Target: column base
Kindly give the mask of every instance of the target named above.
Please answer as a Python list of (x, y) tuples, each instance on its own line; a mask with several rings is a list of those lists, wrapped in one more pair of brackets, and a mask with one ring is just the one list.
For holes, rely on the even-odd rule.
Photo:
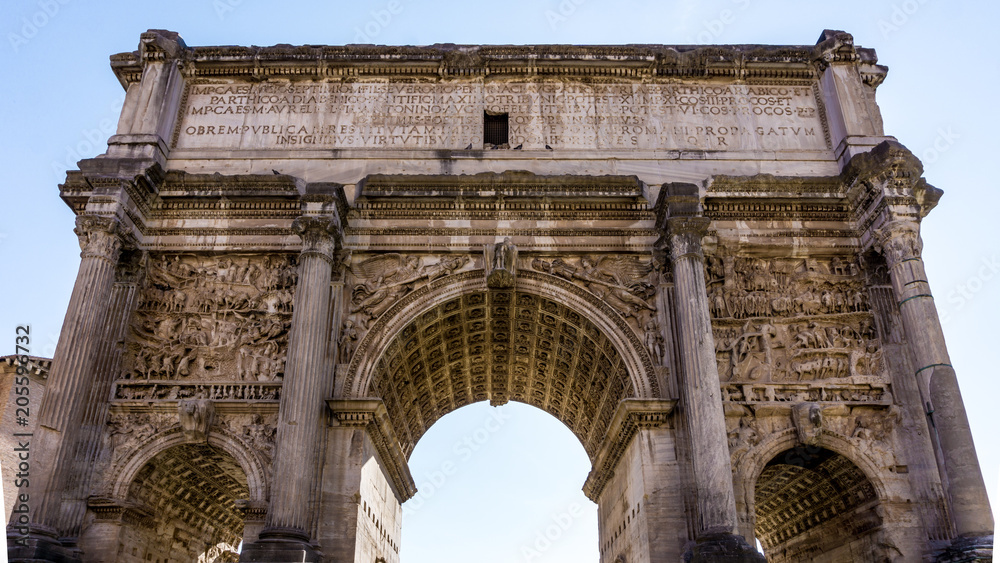
[(239, 560), (240, 563), (316, 563), (321, 562), (323, 558), (322, 553), (309, 543), (309, 536), (300, 530), (292, 528), (265, 528), (259, 535), (259, 540), (243, 547)]
[(8, 529), (7, 538), (7, 560), (11, 563), (82, 563), (82, 553), (76, 545), (68, 546), (61, 542), (54, 532), (46, 528), (31, 526), (27, 536), (12, 529)]
[(764, 555), (760, 553), (741, 536), (729, 533), (720, 533), (716, 534), (706, 534), (690, 545), (683, 556), (684, 563), (767, 563)]
[(960, 537), (953, 540), (951, 545), (940, 553), (935, 560), (938, 563), (992, 563), (993, 559), (994, 535), (973, 537)]

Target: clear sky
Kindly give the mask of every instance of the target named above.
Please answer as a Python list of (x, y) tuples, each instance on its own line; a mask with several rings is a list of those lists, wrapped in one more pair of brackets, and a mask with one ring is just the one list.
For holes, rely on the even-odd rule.
[[(891, 72), (877, 93), (887, 131), (923, 159), (926, 179), (946, 194), (924, 223), (925, 261), (961, 384), (986, 480), (996, 507), (1000, 458), (996, 398), (1000, 395), (995, 320), (1000, 308), (1000, 226), (996, 172), (1000, 115), (992, 101), (1000, 83), (1000, 58), (993, 55), (1000, 4), (989, 2), (945, 2), (941, 0), (848, 0), (820, 3), (754, 0), (679, 1), (521, 0), (485, 3), (449, 0), (395, 0), (395, 13), (388, 12), (390, 2), (215, 0), (161, 2), (57, 0), (5, 0), (0, 7), (0, 61), (5, 79), (0, 86), (0, 163), (4, 172), (0, 233), (0, 334), (8, 334), (0, 353), (13, 353), (14, 326), (30, 322), (35, 336), (32, 354), (51, 357), (80, 260), (71, 211), (59, 200), (57, 185), (77, 160), (101, 153), (118, 117), (123, 91), (109, 68), (108, 55), (136, 49), (140, 32), (152, 27), (179, 31), (189, 45), (339, 44), (365, 42), (394, 45), (446, 43), (486, 44), (749, 43), (813, 45), (824, 27), (852, 32), (858, 45), (875, 48)], [(444, 417), (419, 443), (410, 464), (418, 486), (430, 481), (442, 464), (452, 459), (458, 469), (420, 508), (408, 511), (402, 546), (402, 563), (469, 561), (597, 562), (595, 508), (579, 492), (589, 468), (582, 447), (556, 419), (520, 404), (504, 407), (510, 418), (465, 460), (454, 446), (484, 426), (491, 409), (481, 403)], [(579, 502), (584, 512), (537, 557), (528, 550), (559, 515), (570, 511)], [(439, 551), (442, 540), (453, 549)]]

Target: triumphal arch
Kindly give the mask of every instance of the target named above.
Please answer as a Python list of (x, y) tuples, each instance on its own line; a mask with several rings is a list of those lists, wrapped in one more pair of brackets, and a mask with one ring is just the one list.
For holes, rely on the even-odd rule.
[(138, 50), (110, 58), (128, 98), (107, 152), (68, 172), (60, 194), (76, 214), (82, 260), (31, 444), (30, 523), (7, 528), (15, 561), (399, 562), (402, 503), (416, 493), (406, 460), (423, 434), (443, 415), (468, 403), (520, 401), (543, 409), (572, 429), (593, 463), (583, 491), (598, 505), (600, 562), (763, 561), (752, 545), (759, 539), (769, 562), (986, 561), (991, 555), (993, 523), (958, 385), (921, 261), (920, 224), (942, 193), (923, 179), (919, 159), (884, 132), (874, 93), (888, 71), (847, 33), (827, 31), (811, 46), (352, 46), (188, 47), (175, 32), (142, 33)]

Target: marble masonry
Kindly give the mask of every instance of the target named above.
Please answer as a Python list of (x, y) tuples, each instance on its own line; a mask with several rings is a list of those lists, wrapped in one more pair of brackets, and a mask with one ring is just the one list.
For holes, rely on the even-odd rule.
[[(417, 493), (407, 460), (422, 435), (444, 414), (474, 402), (520, 401), (543, 409), (572, 429), (593, 464), (582, 490), (598, 506), (599, 532), (593, 543), (602, 563), (717, 562), (989, 561), (994, 525), (963, 404), (921, 258), (920, 223), (943, 193), (923, 180), (920, 160), (884, 131), (875, 95), (888, 70), (844, 31), (824, 31), (815, 46), (352, 46), (190, 47), (173, 31), (149, 30), (136, 51), (111, 56), (111, 67), (128, 96), (106, 152), (68, 172), (60, 194), (74, 212), (82, 251), (79, 272), (52, 365), (31, 357), (33, 396), (44, 386), (31, 445), (32, 481), (21, 489), (30, 518), (7, 525), (10, 561), (399, 563), (402, 503)], [(0, 364), (8, 390), (18, 358)]]

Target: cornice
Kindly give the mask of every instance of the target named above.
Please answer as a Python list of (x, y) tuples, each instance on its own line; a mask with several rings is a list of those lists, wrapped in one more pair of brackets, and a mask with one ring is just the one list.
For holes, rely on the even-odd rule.
[[(37, 381), (43, 384), (47, 381), (48, 375), (53, 359), (33, 356), (15, 355), (8, 355), (6, 356), (0, 356), (0, 374), (17, 373), (18, 368), (25, 368), (21, 371), (27, 371), (27, 374)], [(20, 359), (28, 359), (26, 364), (21, 363)]]
[(176, 170), (167, 172), (158, 193), (163, 197), (180, 196), (194, 197), (219, 196), (298, 197), (304, 188), (296, 177), (280, 174), (269, 175), (249, 174), (230, 175), (212, 174), (194, 174)]
[(711, 177), (705, 190), (707, 196), (760, 196), (764, 195), (774, 197), (832, 197), (841, 198), (845, 196), (846, 190), (839, 176), (815, 177), (776, 176), (769, 174), (758, 174), (751, 176), (741, 176), (719, 175)]
[[(348, 45), (342, 46), (218, 46), (188, 47), (175, 32), (151, 30), (141, 35), (140, 50), (111, 56), (111, 67), (124, 87), (140, 80), (144, 64), (175, 60), (181, 63), (183, 73), (189, 78), (250, 78), (256, 80), (272, 78), (325, 80), (356, 80), (371, 77), (434, 80), (514, 78), (542, 79), (563, 77), (588, 80), (643, 81), (693, 78), (738, 80), (750, 82), (757, 80), (814, 80), (825, 66), (834, 63), (862, 64), (872, 78), (879, 74), (874, 51), (855, 47), (851, 35), (837, 31), (825, 31), (817, 45), (772, 46), (768, 45), (668, 45), (646, 44), (620, 45), (470, 45), (438, 44), (427, 46)], [(874, 78), (865, 81), (877, 86)]]

